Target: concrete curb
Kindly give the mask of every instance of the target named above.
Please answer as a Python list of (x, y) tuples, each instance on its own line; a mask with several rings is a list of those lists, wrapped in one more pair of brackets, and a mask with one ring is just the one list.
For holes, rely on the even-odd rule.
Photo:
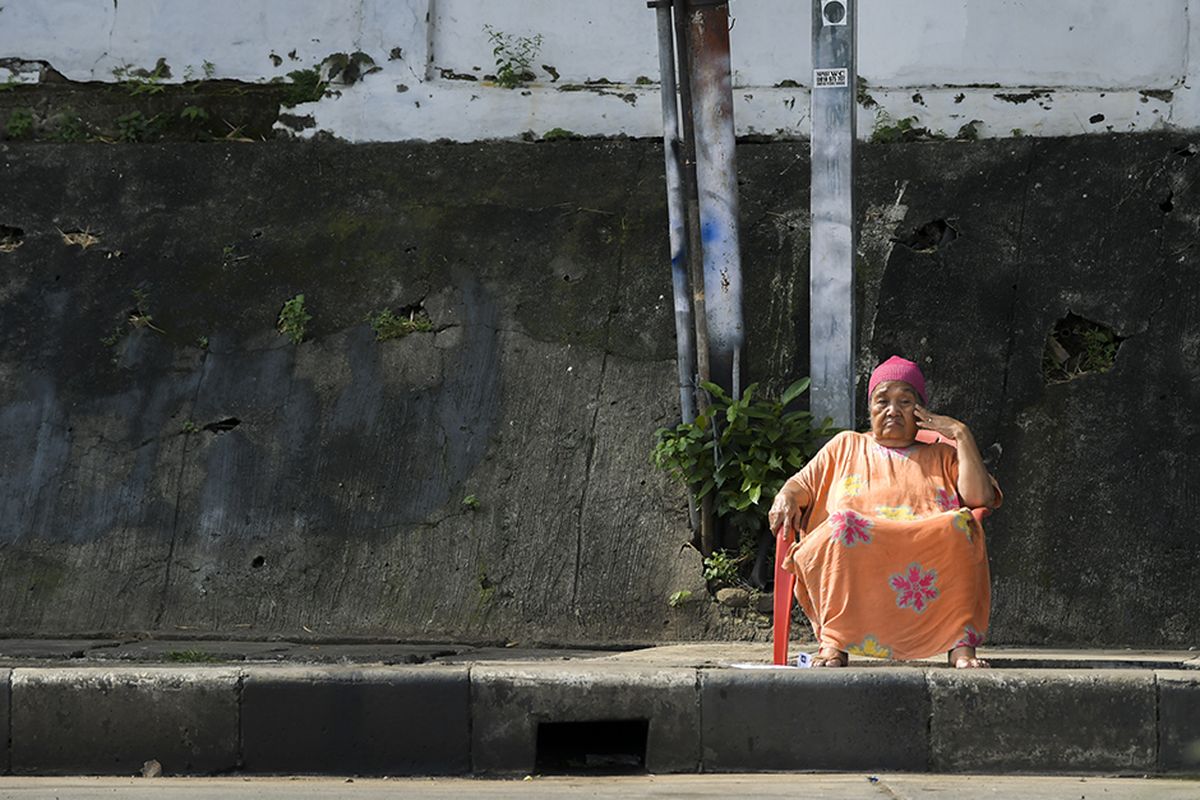
[(233, 770), (238, 764), (238, 726), (240, 669), (227, 667), (199, 668), (129, 667), (121, 669), (87, 668), (13, 669), (10, 680), (11, 701), (10, 714), (11, 770), (15, 774), (129, 774), (137, 772), (148, 759), (157, 759), (166, 771), (177, 774), (212, 773)]
[(276, 666), (21, 668), (0, 671), (0, 721), (9, 732), (3, 763), (14, 774), (135, 774), (145, 760), (158, 759), (166, 774), (209, 774), (218, 772), (400, 775), (532, 772), (539, 762), (539, 726), (632, 721), (641, 725), (645, 769), (651, 772), (738, 772), (768, 770), (854, 770), (859, 771), (1200, 773), (1200, 670), (998, 670), (966, 674), (942, 668), (879, 667), (838, 670), (754, 670), (565, 662), (560, 664), (477, 664), (469, 666), (349, 667)]
[(1108, 670), (1026, 670), (1010, 672), (933, 671), (927, 674), (932, 705), (931, 739), (932, 769), (942, 772), (972, 771), (1085, 772), (1147, 773), (1156, 771), (1157, 711), (1155, 676), (1152, 672)]
[(930, 704), (924, 675), (916, 670), (903, 668), (894, 670), (774, 670), (768, 671), (704, 670), (701, 677), (701, 702), (703, 721), (704, 771), (739, 772), (750, 770), (871, 770), (924, 771), (928, 768), (928, 724)]
[(257, 773), (459, 774), (470, 772), (469, 731), (470, 727), (469, 678), (467, 667), (391, 668), (351, 668), (262, 667), (245, 669), (241, 701), (241, 739), (242, 769)]

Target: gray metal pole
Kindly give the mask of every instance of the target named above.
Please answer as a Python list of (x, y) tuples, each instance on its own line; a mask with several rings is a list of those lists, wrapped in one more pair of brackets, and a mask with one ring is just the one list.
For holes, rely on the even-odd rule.
[(856, 236), (854, 206), (855, 93), (856, 77), (856, 0), (812, 0), (812, 48), (814, 68), (811, 95), (811, 196), (810, 294), (811, 312), (810, 341), (811, 411), (818, 420), (828, 416), (839, 427), (853, 428), (855, 416), (855, 360), (856, 318), (854, 306), (854, 261)]
[(692, 302), (689, 289), (683, 195), (684, 191), (681, 164), (683, 146), (680, 137), (680, 123), (676, 90), (674, 40), (671, 8), (668, 1), (656, 6), (659, 55), (669, 236), (671, 260), (681, 415), (683, 422), (690, 423), (696, 419), (695, 390), (696, 362)]
[(736, 169), (728, 6), (724, 3), (707, 2), (689, 11), (689, 41), (693, 71), (692, 98), (695, 127), (696, 160), (711, 378), (736, 397), (740, 394), (740, 363), (744, 340), (740, 254), (738, 227), (738, 189)]

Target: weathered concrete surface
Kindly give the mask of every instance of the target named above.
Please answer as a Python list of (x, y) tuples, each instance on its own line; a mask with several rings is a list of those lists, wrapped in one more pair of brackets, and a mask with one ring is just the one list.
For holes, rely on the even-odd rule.
[[(0, 628), (0, 634), (130, 631), (379, 634), (422, 640), (609, 642), (769, 636), (758, 619), (694, 602), (670, 609), (665, 598), (677, 590), (705, 593), (678, 492), (647, 463), (654, 428), (675, 421), (673, 345), (661, 158), (655, 143), (567, 142), (550, 144), (344, 146), (337, 144), (99, 146), (5, 145), (0, 150), (0, 223), (24, 234), (0, 262)], [(967, 420), (990, 455), (1009, 502), (988, 524), (995, 590), (993, 642), (1191, 645), (1200, 633), (1200, 547), (1189, 512), (1200, 447), (1200, 329), (1195, 176), (1200, 164), (1179, 136), (866, 146), (861, 167), (861, 366), (898, 350), (923, 360), (936, 408)], [(739, 148), (750, 377), (777, 389), (807, 372), (807, 144), (776, 143)], [(1040, 371), (1047, 333), (1068, 310), (1109, 326), (1125, 338), (1111, 371), (1046, 386)], [(399, 312), (422, 305), (436, 331), (378, 343), (363, 318), (385, 307)], [(294, 346), (273, 330), (282, 302), (303, 291), (313, 317), (307, 341)], [(949, 219), (959, 238), (926, 253), (892, 242), (932, 219)], [(62, 240), (76, 228), (100, 239), (85, 250)]]
[(459, 774), (471, 771), (471, 753), (468, 669), (464, 668), (342, 668), (256, 667), (244, 670), (240, 708), (242, 765), (246, 771), (264, 773)]
[(160, 762), (165, 774), (209, 773), (234, 769), (238, 762), (238, 670), (224, 667), (190, 668), (143, 667), (116, 669), (85, 668), (15, 669), (11, 676), (11, 770), (18, 774), (132, 774), (151, 758)]
[(802, 670), (741, 671), (735, 670), (706, 670), (701, 673), (701, 693), (705, 771), (788, 770), (890, 770), (923, 771), (928, 769), (930, 701), (924, 674), (914, 669), (864, 670), (852, 668), (844, 671)]
[(700, 761), (701, 724), (696, 670), (608, 665), (598, 666), (515, 665), (511, 666), (477, 666), (471, 671), (472, 759), (475, 772), (531, 772), (535, 765), (539, 724), (643, 719), (649, 722), (645, 748), (645, 770), (652, 772), (696, 772)]
[[(653, 198), (650, 149), (588, 144), (589, 157), (562, 146), (497, 159), (488, 148), (156, 148), (117, 150), (52, 146), (4, 153), (5, 194), (0, 217), (27, 232), (22, 245), (5, 258), (0, 440), (11, 455), (3, 468), (0, 584), (13, 591), (2, 625), (11, 632), (154, 629), (386, 633), (430, 639), (601, 640), (694, 636), (706, 630), (704, 606), (667, 607), (666, 597), (680, 588), (703, 594), (698, 556), (679, 546), (689, 538), (679, 496), (647, 462), (652, 431), (672, 418), (670, 310), (659, 298), (658, 219), (627, 203), (636, 189)], [(363, 318), (374, 311), (419, 306), (429, 314), (436, 331), (378, 343)], [(302, 291), (313, 316), (307, 341), (296, 347), (273, 330), (282, 302)], [(529, 170), (553, 163), (582, 183), (529, 180)], [(87, 229), (101, 240), (85, 250), (65, 244), (58, 230)], [(126, 324), (140, 290), (154, 329)], [(52, 197), (34, 186), (67, 186)], [(605, 185), (606, 198), (578, 190)]]
[(1156, 770), (1157, 708), (1154, 672), (1143, 671), (1123, 672), (1112, 670), (1068, 671), (1033, 670), (1005, 673), (994, 671), (967, 672), (946, 670), (927, 673), (932, 706), (930, 741), (932, 768), (937, 771), (977, 771), (1152, 772)]

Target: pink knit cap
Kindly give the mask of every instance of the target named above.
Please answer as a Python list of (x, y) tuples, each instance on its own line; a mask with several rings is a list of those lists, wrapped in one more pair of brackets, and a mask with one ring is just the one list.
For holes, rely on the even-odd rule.
[(909, 383), (916, 391), (923, 403), (927, 403), (925, 379), (919, 367), (915, 362), (893, 355), (874, 369), (869, 380), (868, 395), (872, 394), (878, 384), (888, 381), (897, 380)]

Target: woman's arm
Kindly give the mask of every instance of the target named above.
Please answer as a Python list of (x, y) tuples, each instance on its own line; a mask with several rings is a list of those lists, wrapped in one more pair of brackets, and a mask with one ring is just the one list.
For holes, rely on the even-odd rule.
[(958, 468), (957, 491), (964, 505), (973, 508), (991, 508), (996, 500), (993, 482), (984, 465), (981, 453), (968, 426), (960, 421), (945, 415), (933, 414), (922, 406), (917, 406), (918, 426), (954, 440), (957, 448)]

